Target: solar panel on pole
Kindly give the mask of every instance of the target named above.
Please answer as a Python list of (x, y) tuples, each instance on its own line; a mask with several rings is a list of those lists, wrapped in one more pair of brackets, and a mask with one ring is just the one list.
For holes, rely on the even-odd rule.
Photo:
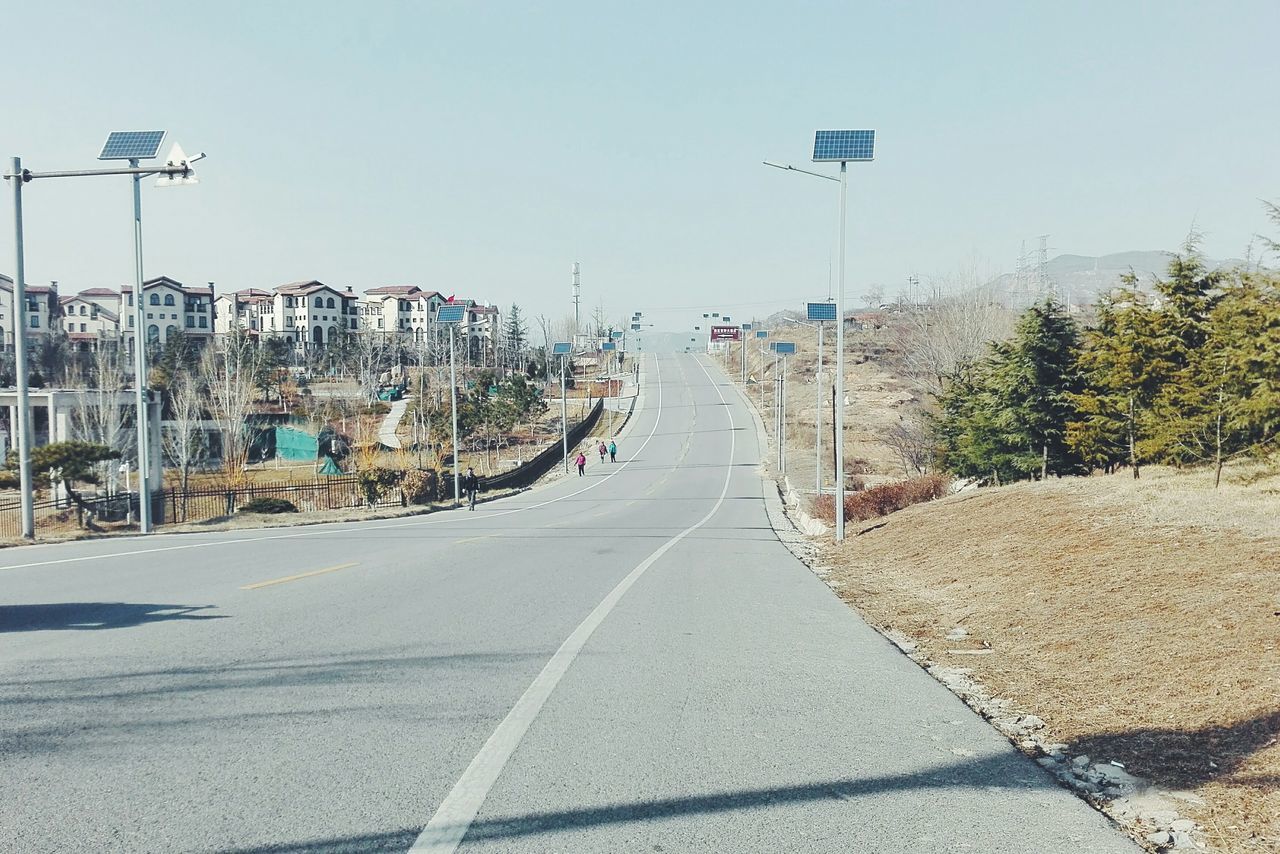
[(149, 159), (156, 157), (167, 131), (120, 131), (110, 133), (97, 159), (103, 160), (116, 160)]
[(812, 303), (807, 303), (807, 319), (811, 321), (837, 321), (837, 316), (836, 307), (834, 303), (822, 302)]
[(755, 330), (755, 337), (758, 339), (767, 339), (769, 334), (767, 330)]
[(776, 341), (771, 343), (771, 349), (780, 354), (787, 355), (796, 353), (796, 344), (793, 342)]
[(436, 320), (439, 323), (459, 323), (466, 317), (466, 305), (445, 304), (439, 307), (437, 311)]
[(557, 342), (552, 344), (552, 356), (566, 356), (571, 354), (572, 350), (572, 344), (569, 342)]
[(816, 130), (812, 161), (817, 162), (834, 162), (867, 161), (873, 160), (875, 135), (875, 130)]

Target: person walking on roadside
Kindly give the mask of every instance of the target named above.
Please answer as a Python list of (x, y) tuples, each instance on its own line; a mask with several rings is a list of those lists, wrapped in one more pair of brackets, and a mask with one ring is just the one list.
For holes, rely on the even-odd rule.
[(602, 464), (605, 459), (607, 452), (607, 448), (605, 443), (601, 441), (598, 447), (598, 451), (600, 458)]
[(584, 453), (580, 452), (575, 461), (578, 471), (580, 477), (584, 476), (586, 463), (587, 461)]
[(476, 476), (472, 467), (468, 467), (466, 474), (462, 478), (461, 485), (463, 492), (467, 499), (470, 511), (474, 511), (476, 502), (476, 497), (478, 489), (478, 477)]
[(617, 445), (615, 441), (611, 439), (607, 448), (610, 458), (610, 462), (612, 463), (616, 462)]

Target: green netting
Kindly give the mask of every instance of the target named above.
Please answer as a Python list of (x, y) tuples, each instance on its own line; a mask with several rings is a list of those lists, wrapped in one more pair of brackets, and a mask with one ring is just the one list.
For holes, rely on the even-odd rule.
[(343, 475), (344, 473), (337, 465), (334, 459), (330, 456), (326, 456), (325, 461), (319, 470), (318, 474), (325, 475)]
[(286, 460), (309, 461), (315, 460), (318, 455), (318, 437), (293, 428), (277, 426), (275, 432), (276, 455), (278, 459)]

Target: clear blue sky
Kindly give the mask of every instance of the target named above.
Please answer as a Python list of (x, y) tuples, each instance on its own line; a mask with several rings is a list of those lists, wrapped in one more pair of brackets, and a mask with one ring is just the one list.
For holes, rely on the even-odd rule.
[[(569, 263), (582, 262), (585, 302), (604, 298), (611, 317), (669, 306), (719, 308), (744, 318), (825, 295), (837, 208), (833, 184), (765, 168), (765, 158), (806, 164), (814, 128), (877, 128), (877, 162), (852, 165), (849, 292), (858, 295), (874, 282), (894, 294), (912, 272), (926, 277), (978, 262), (993, 272), (1012, 268), (1020, 242), (1048, 232), (1053, 254), (1175, 248), (1194, 223), (1205, 235), (1208, 255), (1240, 257), (1254, 232), (1274, 233), (1257, 200), (1280, 199), (1278, 3), (1238, 0), (1211, 8), (1202, 2), (953, 3), (809, 2), (482, 3), (458, 2), (32, 3), (15, 18), (25, 41), (5, 38), (2, 151), (33, 170), (93, 167), (101, 141), (111, 129), (165, 128), (189, 150), (206, 150), (199, 188), (145, 191), (147, 272), (230, 290), (310, 278), (360, 288), (404, 282), (561, 317), (569, 308)], [(26, 192), (28, 280), (59, 280), (67, 290), (126, 282), (133, 275), (127, 178), (32, 183)], [(0, 270), (12, 270), (10, 208), (4, 204)]]

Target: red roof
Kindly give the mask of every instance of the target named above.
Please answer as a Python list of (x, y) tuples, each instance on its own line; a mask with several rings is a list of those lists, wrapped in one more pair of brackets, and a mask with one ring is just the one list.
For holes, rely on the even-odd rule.
[(79, 292), (78, 296), (119, 296), (119, 292), (109, 288), (92, 288)]

